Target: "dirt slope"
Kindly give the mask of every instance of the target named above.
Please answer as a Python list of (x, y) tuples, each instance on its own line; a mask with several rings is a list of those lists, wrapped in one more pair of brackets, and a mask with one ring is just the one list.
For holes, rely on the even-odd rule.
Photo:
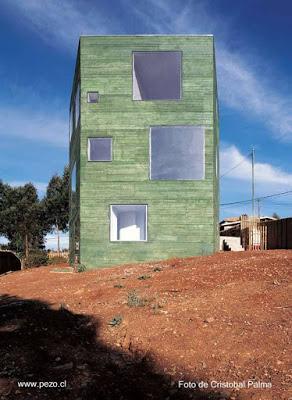
[[(0, 309), (0, 399), (185, 399), (208, 399), (276, 400), (292, 398), (289, 365), (289, 331), (291, 316), (291, 302), (289, 298), (289, 274), (292, 264), (292, 251), (277, 251), (229, 253), (128, 266), (77, 273), (58, 273), (55, 266), (16, 272), (0, 277), (0, 291), (2, 298)], [(66, 388), (17, 388), (18, 381), (54, 381), (59, 383), (66, 380)], [(208, 389), (178, 388), (178, 381), (204, 382)], [(235, 388), (219, 387), (220, 382), (238, 386), (252, 386)]]

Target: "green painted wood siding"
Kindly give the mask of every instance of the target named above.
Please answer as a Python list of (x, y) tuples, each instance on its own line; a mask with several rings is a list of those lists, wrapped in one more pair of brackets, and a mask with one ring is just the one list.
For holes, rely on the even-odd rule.
[[(77, 159), (78, 178), (77, 185), (78, 202), (77, 215), (71, 210), (70, 227), (71, 237), (74, 225), (78, 219), (80, 247), (80, 262), (91, 268), (147, 260), (152, 260), (212, 253), (218, 249), (218, 177), (216, 173), (216, 164), (218, 149), (218, 117), (216, 109), (217, 97), (213, 36), (90, 36), (80, 38), (79, 54), (81, 67), (76, 68), (75, 81), (80, 79), (81, 87), (81, 112), (80, 129), (72, 137), (70, 151), (70, 166)], [(205, 179), (197, 181), (149, 181), (149, 129), (150, 125), (200, 125), (205, 127)], [(132, 101), (132, 51), (166, 51), (177, 50), (182, 51), (182, 100)], [(110, 204), (148, 204), (148, 242), (109, 242)], [(87, 162), (87, 138), (97, 136), (112, 137), (113, 162)], [(100, 103), (92, 104), (87, 103), (87, 91), (98, 91), (100, 95)], [(71, 261), (74, 253), (74, 237), (70, 241)]]

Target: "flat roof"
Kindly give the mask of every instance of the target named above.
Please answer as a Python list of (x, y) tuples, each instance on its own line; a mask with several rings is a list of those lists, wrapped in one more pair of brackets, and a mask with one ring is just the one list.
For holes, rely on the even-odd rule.
[(212, 37), (215, 35), (211, 34), (99, 34), (83, 35), (83, 34), (79, 36), (82, 37), (110, 37), (108, 36), (115, 37), (136, 37), (155, 36), (192, 36), (194, 37), (199, 36), (197, 37), (204, 36)]

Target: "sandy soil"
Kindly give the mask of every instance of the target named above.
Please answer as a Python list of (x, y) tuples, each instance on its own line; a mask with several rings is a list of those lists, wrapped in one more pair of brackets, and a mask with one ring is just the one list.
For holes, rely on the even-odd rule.
[[(77, 273), (55, 271), (61, 266), (41, 267), (0, 276), (0, 399), (118, 399), (211, 399), (276, 400), (292, 398), (290, 393), (292, 373), (289, 369), (289, 332), (291, 316), (291, 301), (289, 297), (289, 274), (292, 264), (292, 251), (281, 250), (261, 252), (221, 253), (210, 256), (171, 260)], [(66, 388), (19, 388), (19, 382), (53, 382), (57, 385), (66, 380)], [(205, 384), (205, 388), (179, 388), (178, 381)], [(231, 388), (221, 387), (226, 384), (245, 387)]]

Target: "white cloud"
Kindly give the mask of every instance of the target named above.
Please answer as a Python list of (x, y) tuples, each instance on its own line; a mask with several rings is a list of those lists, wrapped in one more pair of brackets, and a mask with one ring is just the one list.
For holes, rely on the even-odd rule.
[(3, 236), (0, 236), (0, 245), (7, 245), (9, 243), (8, 239)]
[[(113, 31), (114, 27), (113, 20), (101, 14), (100, 8), (88, 2), (84, 2), (61, 0), (14, 0), (12, 4), (10, 0), (4, 0), (8, 7), (13, 7), (13, 12), (18, 14), (21, 19), (25, 23), (32, 29), (40, 35), (43, 40), (53, 47), (65, 47), (71, 50), (75, 51), (77, 46), (80, 34), (96, 34), (98, 33), (105, 34)], [(118, 26), (117, 21), (114, 26)]]
[[(220, 153), (220, 165), (221, 175), (225, 175), (225, 176), (221, 179), (235, 179), (240, 181), (251, 182), (251, 157), (247, 157), (240, 152), (236, 146), (232, 145), (223, 147)], [(285, 172), (280, 168), (271, 164), (265, 163), (255, 162), (255, 180), (258, 185), (265, 185), (270, 192), (272, 186), (275, 190), (276, 187), (288, 190), (290, 188), (292, 188), (292, 174)], [(240, 163), (241, 164), (226, 175), (224, 174)]]
[(40, 142), (46, 142), (59, 147), (68, 147), (68, 121), (62, 116), (48, 112), (47, 114), (36, 110), (16, 108), (0, 108), (0, 136), (13, 136)]
[[(45, 194), (47, 187), (48, 184), (43, 182), (37, 182), (33, 181), (35, 182), (31, 182), (36, 188), (37, 190), (39, 195), (41, 196)], [(9, 184), (10, 185), (14, 187), (23, 186), (29, 182), (27, 181), (10, 181)]]
[[(188, 1), (184, 3), (180, 1), (155, 0), (141, 1), (122, 0), (122, 4), (129, 17), (136, 17), (143, 31), (158, 33), (214, 33), (216, 38), (218, 76), (219, 86), (219, 98), (227, 106), (245, 115), (263, 123), (274, 136), (288, 141), (292, 141), (292, 95), (282, 95), (272, 83), (280, 78), (265, 76), (265, 68), (267, 61), (255, 56), (252, 61), (249, 54), (258, 50), (250, 48), (248, 52), (241, 48), (235, 50), (229, 46), (230, 38), (235, 36), (233, 27), (237, 27), (237, 21), (230, 21), (227, 16), (221, 17), (212, 14), (212, 2), (204, 2), (198, 1), (194, 2)], [(127, 32), (127, 26), (122, 26), (113, 13), (108, 15), (93, 3), (72, 1), (44, 0), (17, 0), (13, 1), (5, 0), (6, 6), (11, 8), (21, 21), (34, 30), (41, 38), (52, 46), (75, 50), (76, 45), (80, 34), (107, 34), (116, 31)], [(50, 140), (49, 129), (45, 129), (44, 136)], [(56, 120), (56, 131), (61, 121)], [(51, 139), (58, 143), (61, 137)]]
[[(220, 180), (221, 185), (220, 191), (223, 196), (220, 202), (226, 205), (220, 207), (220, 211), (221, 219), (227, 216), (236, 215), (240, 215), (245, 213), (252, 214), (252, 202), (249, 200), (252, 198), (251, 173), (251, 157), (241, 153), (237, 147), (233, 145), (224, 145), (221, 150), (220, 155), (220, 164), (221, 176), (224, 175)], [(276, 194), (292, 190), (292, 174), (285, 171), (277, 166), (267, 163), (255, 162), (255, 196), (256, 198), (272, 194)], [(291, 215), (291, 193), (277, 197), (264, 199), (255, 202), (255, 212), (264, 215), (270, 215), (276, 211), (283, 217), (287, 217)], [(241, 200), (248, 202), (238, 204)], [(235, 165), (237, 168), (232, 169)], [(260, 212), (257, 208), (260, 207)], [(236, 204), (229, 204), (234, 202)]]
[(241, 50), (235, 51), (230, 49), (228, 42), (233, 33), (229, 27), (229, 21), (212, 15), (202, 2), (187, 2), (185, 7), (181, 7), (181, 3), (175, 1), (169, 2), (165, 0), (151, 0), (147, 2), (135, 2), (133, 10), (137, 17), (141, 19), (148, 29), (158, 33), (192, 33), (196, 34), (209, 33), (214, 33), (216, 41), (216, 57), (219, 92), (219, 98), (225, 105), (246, 115), (255, 118), (265, 124), (274, 136), (288, 141), (292, 141), (292, 96), (288, 97), (280, 94), (267, 75), (264, 80), (264, 68), (267, 62), (258, 58), (256, 62), (247, 59)]
[[(55, 234), (47, 234), (45, 238), (45, 243), (46, 249), (57, 250), (57, 235)], [(66, 235), (62, 233), (60, 236), (60, 248), (63, 249), (68, 249), (69, 247), (69, 236), (68, 234)]]
[[(57, 250), (57, 236), (54, 234), (49, 234), (45, 236), (45, 245), (46, 249)], [(67, 235), (62, 234), (60, 237), (60, 249), (68, 249), (69, 247), (69, 236)], [(3, 236), (0, 236), (0, 245), (2, 244), (6, 245), (10, 242)]]
[(232, 53), (226, 48), (218, 45), (217, 58), (217, 65), (220, 100), (228, 106), (246, 114), (257, 118), (263, 122), (273, 133), (278, 138), (292, 140), (292, 97), (287, 98), (280, 95), (272, 86), (263, 82), (259, 71), (253, 70), (252, 66), (246, 64), (244, 60), (239, 55)]

